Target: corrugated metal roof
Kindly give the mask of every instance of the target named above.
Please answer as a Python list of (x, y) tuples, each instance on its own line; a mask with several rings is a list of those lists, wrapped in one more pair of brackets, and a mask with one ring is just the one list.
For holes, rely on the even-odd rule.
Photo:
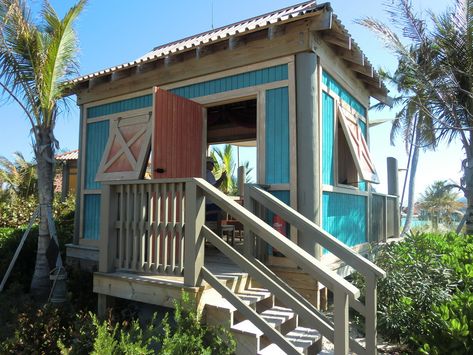
[(73, 160), (77, 160), (78, 158), (78, 150), (73, 150), (73, 151), (62, 153), (55, 156), (55, 159), (58, 160), (64, 161)]
[(301, 17), (309, 13), (318, 11), (331, 5), (328, 2), (317, 6), (316, 1), (308, 1), (299, 4), (255, 17), (189, 37), (180, 40), (156, 47), (151, 51), (136, 60), (74, 79), (71, 83), (78, 83), (118, 71), (130, 67), (182, 52), (203, 45), (225, 39), (229, 37), (249, 32), (273, 25), (277, 23)]

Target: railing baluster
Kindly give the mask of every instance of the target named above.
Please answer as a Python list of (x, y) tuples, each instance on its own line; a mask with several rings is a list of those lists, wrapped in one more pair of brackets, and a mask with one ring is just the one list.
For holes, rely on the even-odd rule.
[(132, 226), (133, 240), (132, 261), (131, 270), (136, 270), (137, 269), (139, 249), (139, 245), (138, 222), (138, 212), (139, 208), (138, 204), (138, 200), (137, 185), (133, 183), (132, 187), (133, 195), (133, 215)]
[(162, 260), (161, 256), (162, 248), (161, 244), (162, 242), (162, 205), (161, 185), (155, 185), (156, 200), (155, 205), (155, 226), (156, 230), (155, 241), (155, 248), (156, 266), (156, 270), (160, 272), (162, 271)]
[(185, 192), (183, 183), (178, 183), (179, 205), (179, 216), (178, 227), (179, 243), (178, 274), (181, 275), (184, 269), (184, 247), (185, 249), (184, 240), (184, 227), (183, 229), (185, 214)]
[(170, 200), (170, 229), (171, 233), (170, 240), (170, 273), (174, 273), (176, 265), (176, 244), (177, 246), (176, 239), (176, 197), (175, 184), (170, 184), (170, 192), (169, 196)]
[(118, 249), (119, 258), (117, 268), (123, 268), (124, 261), (125, 245), (126, 241), (125, 224), (124, 218), (125, 214), (124, 191), (124, 186), (120, 184), (119, 188), (120, 194), (119, 210), (120, 208), (119, 217), (119, 238), (118, 245), (119, 251)]
[(151, 183), (146, 185), (147, 205), (146, 204), (147, 212), (147, 222), (146, 226), (147, 240), (147, 253), (148, 271), (154, 271), (154, 264), (152, 255), (153, 253), (153, 233), (154, 215), (153, 204), (154, 200), (153, 199), (152, 187)]
[(140, 183), (139, 188), (139, 198), (140, 202), (139, 207), (139, 248), (140, 252), (138, 270), (143, 271), (147, 267), (146, 260), (146, 240), (145, 227), (146, 209), (145, 205), (146, 201), (144, 190), (144, 185)]
[(169, 208), (168, 210), (169, 198), (167, 189), (167, 185), (165, 182), (162, 186), (162, 190), (163, 194), (162, 196), (163, 200), (163, 221), (162, 221), (164, 229), (163, 240), (163, 256), (162, 254), (163, 262), (163, 272), (165, 273), (169, 272), (169, 262), (168, 253), (169, 249), (168, 244), (169, 239), (168, 236), (168, 219)]
[(126, 265), (123, 267), (126, 269), (131, 269), (132, 243), (133, 239), (132, 222), (131, 189), (129, 184), (126, 184), (126, 221), (125, 225), (126, 227)]

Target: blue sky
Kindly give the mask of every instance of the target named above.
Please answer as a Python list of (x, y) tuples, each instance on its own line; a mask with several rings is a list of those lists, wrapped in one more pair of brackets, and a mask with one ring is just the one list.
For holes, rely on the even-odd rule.
[[(213, 22), (214, 28), (295, 4), (298, 0), (241, 0), (237, 1), (221, 0), (168, 1), (160, 0), (143, 0), (134, 2), (127, 0), (90, 0), (77, 24), (77, 30), (80, 41), (80, 73), (85, 74), (136, 59), (156, 46), (211, 29)], [(334, 11), (376, 68), (382, 67), (392, 70), (396, 68), (396, 60), (369, 31), (353, 21), (368, 16), (388, 22), (382, 1), (370, 0), (357, 1), (347, 0), (331, 0)], [(448, 179), (459, 180), (461, 161), (463, 154), (459, 145), (455, 144), (449, 147), (441, 146), (437, 152), (422, 154), (420, 158), (417, 191), (422, 192), (428, 184), (439, 179)], [(20, 151), (28, 157), (32, 156), (30, 130), (28, 123), (20, 111), (13, 105), (1, 105), (0, 110), (0, 154), (10, 159), (13, 152)], [(404, 167), (407, 161), (404, 146), (399, 140), (394, 148), (389, 143), (390, 123), (371, 129), (371, 148), (382, 183), (376, 189), (381, 192), (386, 192), (386, 156), (393, 156), (399, 159), (399, 167)], [(60, 143), (61, 149), (68, 150), (76, 149), (78, 145), (78, 111), (72, 101), (70, 111), (61, 115), (56, 128), (56, 136)], [(435, 12), (443, 11), (451, 2), (442, 1), (412, 0), (417, 10), (431, 9)], [(75, 2), (68, 0), (50, 0), (60, 15)], [(387, 111), (379, 112), (369, 112), (371, 119), (387, 118), (394, 117), (395, 111)], [(42, 2), (37, 0), (32, 0), (34, 9), (38, 9)]]

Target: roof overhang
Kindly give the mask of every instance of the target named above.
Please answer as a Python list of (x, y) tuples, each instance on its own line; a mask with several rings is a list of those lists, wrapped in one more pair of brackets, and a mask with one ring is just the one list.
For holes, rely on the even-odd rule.
[[(343, 59), (347, 66), (365, 85), (371, 96), (380, 101), (390, 105), (392, 100), (388, 97), (388, 90), (371, 64), (334, 13), (329, 3), (318, 4), (314, 1), (309, 1), (289, 7), (246, 20), (154, 48), (152, 51), (133, 61), (90, 74), (79, 77), (71, 81), (72, 86), (71, 93), (92, 88), (100, 84), (118, 80), (153, 70), (162, 62), (168, 64), (183, 58), (198, 57), (209, 51), (223, 50), (234, 47), (251, 39), (254, 32), (266, 31), (269, 38), (276, 36), (283, 31), (284, 26), (292, 22), (310, 19), (310, 30), (319, 33), (323, 39), (339, 57)], [(220, 46), (217, 44), (227, 42)]]

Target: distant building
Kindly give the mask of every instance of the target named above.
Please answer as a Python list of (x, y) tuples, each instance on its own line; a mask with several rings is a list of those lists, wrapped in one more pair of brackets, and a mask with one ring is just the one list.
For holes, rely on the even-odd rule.
[(74, 194), (76, 192), (77, 178), (77, 172), (78, 150), (74, 150), (68, 152), (62, 153), (55, 156), (57, 164), (57, 171), (54, 182), (54, 188), (55, 192), (61, 193), (61, 200), (64, 200), (70, 193)]

